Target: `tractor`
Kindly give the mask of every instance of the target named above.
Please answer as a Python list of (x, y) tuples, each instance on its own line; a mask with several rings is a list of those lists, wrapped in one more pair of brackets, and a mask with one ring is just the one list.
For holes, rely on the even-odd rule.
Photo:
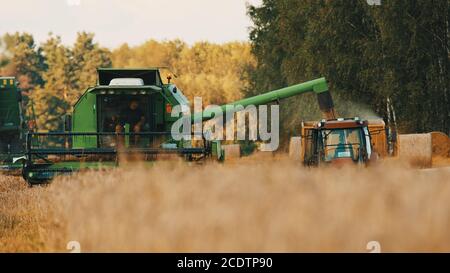
[(395, 151), (389, 151), (388, 142), (394, 138), (389, 138), (384, 121), (380, 119), (374, 120), (364, 120), (357, 117), (353, 118), (342, 118), (324, 119), (320, 121), (306, 122), (302, 122), (301, 129), (301, 137), (295, 137), (291, 138), (289, 154), (291, 158), (302, 161), (305, 166), (335, 166), (339, 167), (351, 164), (368, 165), (380, 158), (390, 155), (394, 155)]

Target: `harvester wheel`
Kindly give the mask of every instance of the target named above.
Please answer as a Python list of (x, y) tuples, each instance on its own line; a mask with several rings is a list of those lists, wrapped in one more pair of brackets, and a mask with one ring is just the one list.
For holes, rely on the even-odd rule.
[(49, 184), (50, 180), (51, 179), (42, 179), (30, 177), (31, 167), (26, 164), (25, 163), (22, 169), (22, 176), (29, 186), (29, 187), (38, 186), (38, 185), (40, 186), (44, 185)]
[(30, 188), (32, 187), (34, 183), (33, 182), (31, 178), (29, 176), (29, 167), (25, 164), (24, 163), (22, 170), (22, 176), (23, 178)]

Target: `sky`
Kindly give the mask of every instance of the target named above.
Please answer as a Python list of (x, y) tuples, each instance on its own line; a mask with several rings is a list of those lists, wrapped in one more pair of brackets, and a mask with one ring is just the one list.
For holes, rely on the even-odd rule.
[(207, 41), (219, 43), (230, 41), (243, 41), (248, 40), (248, 29), (252, 24), (246, 13), (246, 4), (260, 5), (263, 0), (101, 0), (17, 0), (11, 1), (1, 0), (0, 34), (26, 31), (32, 34), (38, 43), (45, 41), (50, 32), (61, 37), (64, 44), (72, 44), (78, 31), (94, 32), (97, 41), (102, 45), (112, 48), (117, 47), (126, 41), (131, 47), (150, 39), (162, 40), (179, 38), (190, 44), (199, 41)]

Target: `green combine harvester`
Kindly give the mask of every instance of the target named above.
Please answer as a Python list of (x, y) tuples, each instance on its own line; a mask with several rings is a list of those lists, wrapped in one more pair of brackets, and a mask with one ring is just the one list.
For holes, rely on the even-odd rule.
[[(81, 170), (110, 168), (118, 165), (121, 157), (138, 159), (145, 162), (151, 162), (166, 155), (178, 155), (190, 161), (202, 160), (208, 158), (223, 160), (226, 155), (220, 141), (200, 141), (174, 140), (171, 134), (172, 125), (181, 117), (171, 116), (173, 106), (190, 107), (189, 102), (180, 89), (171, 83), (162, 83), (159, 68), (139, 69), (108, 69), (100, 68), (98, 72), (98, 81), (96, 86), (87, 89), (74, 106), (72, 115), (65, 115), (65, 132), (36, 133), (31, 131), (26, 137), (26, 149), (22, 159), (23, 165), (22, 176), (31, 184), (45, 183), (57, 175), (70, 173)], [(317, 93), (322, 111), (328, 111), (332, 103), (325, 78), (315, 80), (240, 100), (220, 107), (226, 110), (230, 105), (255, 106), (269, 103), (308, 92)], [(210, 110), (187, 117), (195, 121), (205, 121), (214, 117)], [(15, 131), (16, 139), (20, 139), (19, 131)], [(13, 152), (22, 152), (19, 148)]]
[(14, 77), (0, 77), (0, 171), (13, 171), (21, 168), (21, 162), (13, 163), (15, 157), (23, 156), (24, 152), (25, 132), (25, 123), (22, 112), (22, 98), (21, 93), (17, 86), (17, 82)]

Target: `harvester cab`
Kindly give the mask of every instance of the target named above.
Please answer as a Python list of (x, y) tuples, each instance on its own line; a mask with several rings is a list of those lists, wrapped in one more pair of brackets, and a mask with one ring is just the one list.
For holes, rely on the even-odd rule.
[(19, 165), (13, 167), (13, 158), (22, 155), (24, 151), (24, 121), (22, 111), (22, 103), (21, 105), (22, 98), (21, 93), (17, 85), (17, 82), (14, 77), (0, 77), (0, 169), (8, 169), (21, 166)]
[[(74, 147), (90, 148), (106, 146), (114, 146), (119, 144), (112, 140), (112, 133), (131, 133), (135, 136), (125, 135), (126, 143), (122, 143), (127, 147), (132, 146), (141, 147), (150, 145), (155, 146), (155, 141), (159, 134), (150, 135), (146, 133), (155, 132), (169, 132), (172, 124), (176, 119), (171, 116), (172, 106), (179, 105), (189, 108), (189, 102), (180, 90), (173, 84), (163, 84), (160, 77), (159, 70), (155, 69), (98, 69), (98, 85), (87, 90), (75, 105), (71, 122), (67, 122), (66, 131), (81, 132), (93, 132), (106, 133), (106, 135), (88, 139), (78, 137), (74, 139)], [(137, 136), (142, 133), (147, 135)]]
[(180, 118), (172, 116), (172, 108), (176, 106), (189, 107), (189, 103), (181, 90), (171, 83), (164, 84), (161, 80), (159, 68), (137, 69), (113, 69), (99, 68), (98, 73), (98, 81), (96, 86), (88, 88), (75, 104), (71, 115), (65, 115), (64, 132), (32, 133), (27, 134), (26, 161), (23, 170), (23, 177), (31, 183), (39, 183), (48, 181), (56, 175), (86, 169), (95, 169), (113, 167), (117, 165), (119, 155), (131, 155), (146, 161), (151, 161), (163, 154), (175, 154), (183, 156), (189, 159), (195, 159), (207, 156), (208, 150), (204, 147), (193, 147), (189, 141), (173, 141), (171, 134), (172, 124)]

